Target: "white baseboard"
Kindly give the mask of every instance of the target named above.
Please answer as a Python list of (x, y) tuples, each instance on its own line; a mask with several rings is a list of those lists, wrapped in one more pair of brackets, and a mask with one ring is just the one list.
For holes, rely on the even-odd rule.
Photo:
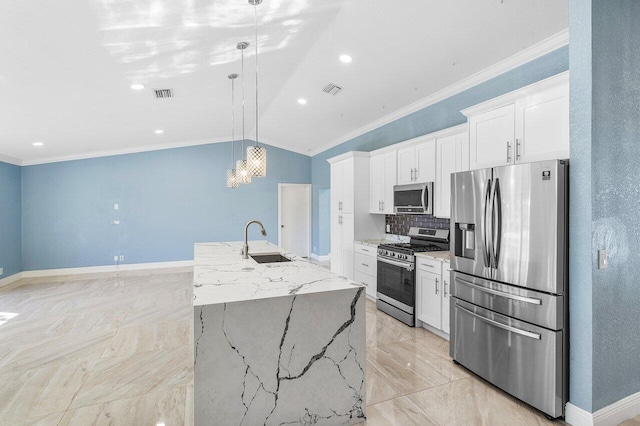
[(323, 262), (326, 261), (330, 261), (330, 255), (318, 255), (314, 253), (311, 253), (310, 258), (315, 260)]
[(5, 278), (1, 279), (0, 280), (0, 288), (7, 286), (23, 278), (23, 272), (20, 272)]
[(615, 426), (640, 414), (640, 392), (639, 392), (622, 399), (593, 413), (591, 413), (567, 402), (565, 414), (565, 421), (574, 426)]
[(429, 325), (421, 321), (416, 319), (416, 325), (417, 327), (421, 327), (439, 336), (448, 341), (450, 340), (450, 335), (445, 332)]
[(159, 262), (149, 263), (127, 264), (71, 268), (43, 270), (23, 271), (21, 278), (30, 278), (51, 276), (70, 275), (94, 273), (112, 272), (149, 269), (158, 269), (182, 267), (186, 267), (193, 266), (194, 263), (191, 259), (186, 261)]

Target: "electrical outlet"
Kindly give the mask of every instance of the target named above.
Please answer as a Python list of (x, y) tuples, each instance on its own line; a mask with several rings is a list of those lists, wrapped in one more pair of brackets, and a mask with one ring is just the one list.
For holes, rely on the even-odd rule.
[(386, 226), (386, 232), (389, 233), (391, 232), (390, 226), (388, 223)]
[(0, 276), (4, 274), (3, 268), (0, 268)]
[(125, 257), (124, 255), (120, 255), (119, 257), (119, 261), (122, 262), (124, 262), (125, 258)]
[(113, 257), (114, 262), (118, 262), (118, 256), (117, 255)]
[(117, 204), (113, 204), (113, 209), (115, 210), (119, 210), (119, 204), (115, 203)]
[(602, 250), (598, 250), (598, 269), (607, 269), (608, 267), (608, 260), (607, 251), (604, 249), (600, 249)]

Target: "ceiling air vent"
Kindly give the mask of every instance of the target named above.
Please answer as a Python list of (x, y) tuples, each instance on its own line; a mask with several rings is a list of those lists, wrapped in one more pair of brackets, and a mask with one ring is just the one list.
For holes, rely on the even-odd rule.
[(336, 96), (337, 95), (343, 90), (343, 88), (333, 83), (329, 83), (323, 88), (323, 92)]
[(166, 98), (174, 98), (172, 89), (154, 89), (155, 97), (159, 99)]

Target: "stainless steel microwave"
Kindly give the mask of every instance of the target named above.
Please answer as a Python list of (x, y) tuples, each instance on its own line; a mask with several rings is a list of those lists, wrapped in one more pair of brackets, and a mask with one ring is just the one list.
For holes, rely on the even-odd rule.
[(394, 212), (397, 214), (433, 214), (433, 182), (421, 184), (403, 185), (394, 186)]

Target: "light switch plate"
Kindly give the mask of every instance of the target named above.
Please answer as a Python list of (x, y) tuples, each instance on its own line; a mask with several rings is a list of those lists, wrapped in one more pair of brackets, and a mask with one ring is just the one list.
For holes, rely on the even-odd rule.
[(607, 252), (605, 249), (602, 249), (598, 250), (598, 269), (607, 269), (608, 267), (608, 261)]
[(4, 274), (3, 269), (4, 268), (0, 268), (0, 276)]
[(119, 204), (114, 204), (113, 207), (114, 210), (119, 210)]

